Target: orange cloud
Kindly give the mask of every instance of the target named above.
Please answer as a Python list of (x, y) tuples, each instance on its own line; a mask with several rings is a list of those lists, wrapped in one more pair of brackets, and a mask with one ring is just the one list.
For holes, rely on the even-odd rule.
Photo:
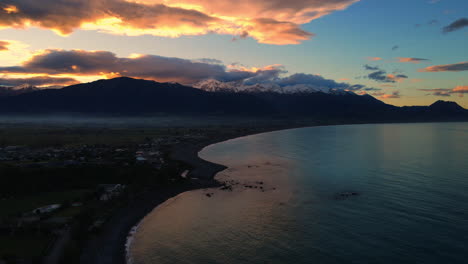
[(468, 93), (468, 86), (464, 85), (466, 86), (456, 86), (452, 91), (452, 92), (457, 93)]
[(403, 63), (412, 63), (417, 64), (422, 62), (429, 61), (428, 59), (418, 58), (408, 58), (400, 57), (396, 59), (398, 60), (396, 61)]
[(466, 71), (468, 70), (468, 61), (466, 62), (462, 62), (453, 64), (439, 65), (432, 66), (417, 70), (420, 72), (444, 72), (449, 71), (453, 72)]
[(367, 60), (372, 61), (378, 61), (382, 60), (382, 58), (378, 57), (367, 57)]
[(378, 97), (381, 99), (397, 99), (401, 98), (401, 96), (399, 92), (400, 91), (396, 91), (390, 94), (383, 94)]
[(9, 50), (8, 46), (10, 45), (10, 42), (4, 41), (0, 41), (0, 51), (5, 51)]
[(392, 82), (401, 82), (405, 80), (407, 78), (409, 78), (405, 75), (400, 75), (402, 74), (397, 75), (393, 74), (388, 74), (386, 78)]
[(3, 0), (0, 4), (0, 27), (19, 28), (25, 28), (33, 26), (50, 29), (61, 35), (71, 34), (75, 29), (96, 30), (113, 34), (123, 34), (132, 36), (145, 35), (151, 35), (167, 37), (177, 37), (185, 35), (202, 35), (212, 33), (233, 35), (243, 37), (249, 36), (261, 43), (279, 45), (298, 44), (314, 35), (303, 30), (299, 26), (313, 20), (329, 14), (346, 8), (359, 0), (292, 0), (286, 2), (282, 0), (219, 0), (215, 1), (209, 0), (89, 0), (43, 0), (39, 1), (21, 0)]
[(3, 11), (9, 14), (14, 14), (19, 12), (18, 8), (16, 6), (12, 5), (7, 5), (3, 7)]

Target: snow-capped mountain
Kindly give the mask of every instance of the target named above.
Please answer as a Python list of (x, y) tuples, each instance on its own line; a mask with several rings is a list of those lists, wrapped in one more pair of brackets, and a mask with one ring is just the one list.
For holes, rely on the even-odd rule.
[(28, 85), (19, 85), (21, 86), (11, 87), (0, 86), (0, 97), (11, 96), (13, 96), (28, 93), (36, 91), (41, 89), (34, 86)]
[(315, 93), (319, 92), (338, 95), (351, 94), (355, 93), (347, 91), (340, 89), (331, 89), (328, 87), (319, 87), (308, 85), (302, 84), (283, 86), (273, 83), (268, 83), (249, 85), (244, 85), (241, 81), (237, 82), (224, 82), (212, 79), (206, 79), (208, 80), (203, 80), (192, 85), (192, 87), (200, 89), (206, 91), (210, 92), (214, 92), (255, 93), (262, 93), (271, 92), (285, 94), (310, 93)]

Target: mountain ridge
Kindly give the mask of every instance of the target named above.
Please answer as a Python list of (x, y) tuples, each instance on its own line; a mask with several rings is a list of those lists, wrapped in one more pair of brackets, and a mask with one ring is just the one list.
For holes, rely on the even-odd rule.
[(355, 120), (392, 121), (404, 121), (419, 120), (423, 121), (438, 120), (468, 120), (468, 111), (454, 102), (437, 101), (430, 106), (419, 106), (399, 107), (387, 104), (369, 95), (360, 95), (350, 92), (277, 93), (270, 91), (229, 92), (219, 91), (208, 91), (175, 83), (161, 83), (153, 81), (123, 77), (73, 85), (59, 89), (52, 89), (38, 90), (17, 95), (0, 98), (0, 113), (51, 113), (70, 112), (92, 114), (100, 113), (119, 114), (143, 114), (160, 113), (183, 114), (213, 114), (267, 116), (279, 116), (325, 118), (334, 118)]

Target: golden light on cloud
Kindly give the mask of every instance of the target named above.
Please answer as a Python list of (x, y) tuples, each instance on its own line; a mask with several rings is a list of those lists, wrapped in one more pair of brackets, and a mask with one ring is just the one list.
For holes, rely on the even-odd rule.
[(247, 0), (150, 0), (75, 0), (77, 5), (70, 5), (69, 0), (41, 0), (41, 5), (54, 7), (38, 13), (38, 3), (24, 0), (18, 0), (15, 6), (9, 5), (0, 6), (8, 14), (0, 16), (0, 27), (23, 28), (34, 26), (50, 29), (60, 35), (65, 36), (71, 34), (75, 29), (94, 30), (106, 33), (133, 36), (150, 35), (175, 38), (186, 35), (203, 35), (212, 33), (239, 36), (243, 38), (250, 37), (261, 43), (278, 45), (299, 44), (315, 35), (301, 29), (301, 25), (339, 10), (343, 10), (359, 0), (335, 0), (331, 1), (315, 0), (292, 0), (285, 4), (283, 0), (259, 0), (255, 1)]
[(14, 14), (19, 12), (19, 10), (16, 6), (12, 5), (8, 5), (2, 9), (4, 10), (4, 11), (9, 14)]
[(5, 44), (5, 49), (1, 50), (0, 49), (1, 55), (0, 66), (16, 65), (23, 61), (24, 61), (32, 55), (32, 53), (29, 49), (29, 45), (19, 41), (11, 40), (3, 40), (0, 42), (4, 42), (8, 44), (6, 46)]

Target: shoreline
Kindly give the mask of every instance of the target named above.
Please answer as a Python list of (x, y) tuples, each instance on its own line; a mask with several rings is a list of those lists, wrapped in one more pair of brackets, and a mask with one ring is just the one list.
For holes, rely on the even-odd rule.
[(268, 127), (248, 130), (226, 135), (221, 135), (205, 140), (177, 144), (171, 147), (170, 152), (170, 159), (182, 162), (192, 167), (186, 177), (191, 179), (189, 182), (167, 188), (159, 188), (148, 192), (116, 211), (106, 224), (100, 234), (87, 242), (83, 249), (79, 262), (83, 264), (127, 264), (127, 244), (130, 232), (140, 223), (142, 219), (163, 203), (172, 198), (182, 193), (193, 190), (208, 188), (219, 187), (220, 185), (214, 178), (217, 173), (227, 168), (226, 166), (213, 163), (202, 159), (197, 155), (202, 149), (210, 145), (220, 143), (232, 139), (258, 134), (288, 129), (317, 126), (317, 124), (311, 124), (307, 125)]
[[(195, 178), (184, 184), (150, 191), (116, 212), (106, 224), (100, 235), (86, 244), (80, 257), (80, 263), (85, 264), (127, 264), (127, 241), (131, 230), (137, 226), (147, 215), (164, 202), (185, 192), (200, 189), (218, 187), (221, 185), (214, 179), (217, 173), (226, 169), (226, 166), (214, 163), (202, 159), (197, 155), (202, 149), (211, 145), (237, 138), (276, 131), (312, 127), (336, 125), (348, 125), (381, 124), (383, 123), (364, 123), (318, 124), (311, 123), (309, 124), (301, 124), (267, 127), (254, 129), (226, 135), (220, 135), (213, 138), (196, 142), (179, 143), (171, 147), (170, 152), (170, 158), (174, 160), (180, 161), (192, 167), (187, 175), (187, 178)], [(415, 122), (418, 123), (427, 123), (425, 122)]]

